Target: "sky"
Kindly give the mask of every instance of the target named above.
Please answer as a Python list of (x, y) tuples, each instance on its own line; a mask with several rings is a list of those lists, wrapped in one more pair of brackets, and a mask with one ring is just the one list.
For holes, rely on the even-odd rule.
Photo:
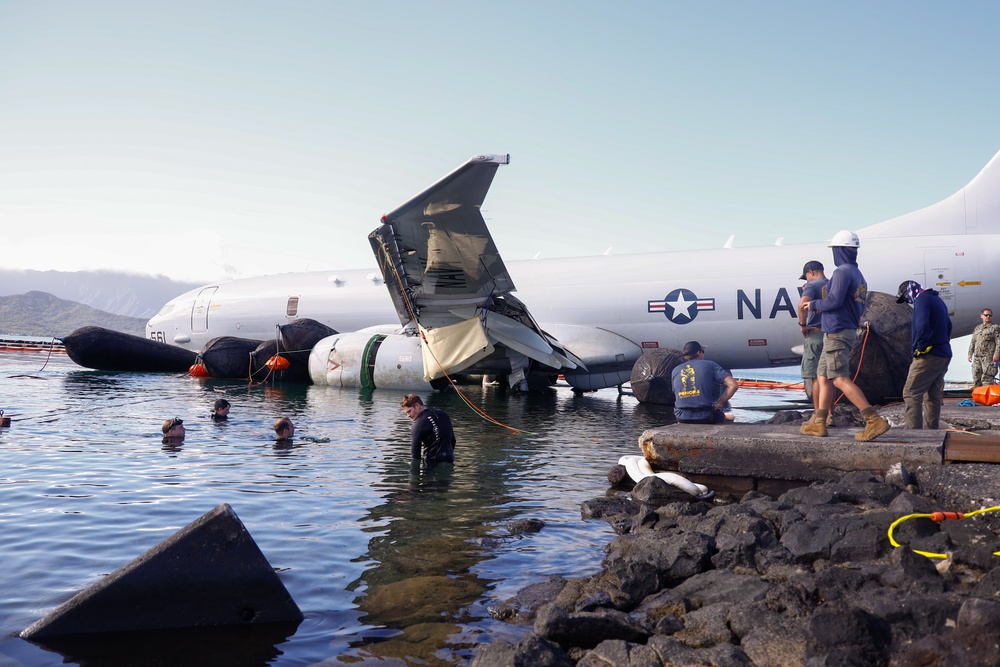
[(839, 229), (858, 228), (932, 204), (964, 186), (1000, 148), (999, 3), (982, 1), (686, 2), (504, 1), (214, 1), (46, 2), (0, 0), (0, 267), (45, 270), (113, 269), (197, 282), (295, 271), (375, 267), (367, 236), (390, 211), (478, 153), (511, 153), (511, 164), (500, 168), (483, 210), (504, 259), (720, 247), (734, 233), (736, 247), (827, 240)]

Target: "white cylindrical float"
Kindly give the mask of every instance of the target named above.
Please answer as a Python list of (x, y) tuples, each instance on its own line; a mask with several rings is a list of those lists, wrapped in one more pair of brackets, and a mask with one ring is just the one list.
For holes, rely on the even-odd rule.
[(412, 390), (426, 390), (431, 386), (424, 378), (424, 372), (419, 335), (389, 334), (360, 331), (333, 335), (319, 341), (313, 348), (309, 358), (309, 373), (314, 384), (345, 388), (372, 389), (378, 388)]

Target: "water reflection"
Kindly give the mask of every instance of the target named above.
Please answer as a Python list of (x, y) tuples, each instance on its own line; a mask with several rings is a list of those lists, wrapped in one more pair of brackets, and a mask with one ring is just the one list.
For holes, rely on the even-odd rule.
[(276, 439), (272, 445), (273, 450), (280, 455), (288, 453), (295, 449), (301, 448), (304, 444), (293, 439)]
[(264, 667), (283, 653), (278, 647), (294, 634), (299, 624), (261, 624), (253, 626), (230, 627), (151, 632), (107, 633), (96, 635), (60, 637), (46, 640), (39, 647), (60, 654), (66, 663), (76, 663), (82, 666), (119, 667), (163, 667), (167, 665), (210, 665), (214, 667)]
[(661, 405), (650, 403), (637, 404), (633, 409), (636, 417), (648, 419), (657, 426), (676, 423), (676, 419), (672, 406)]
[(183, 445), (183, 440), (172, 438), (162, 438), (162, 445), (161, 449), (166, 452), (173, 453), (178, 453), (182, 451)]
[(355, 602), (363, 614), (362, 621), (374, 627), (353, 644), (349, 655), (404, 659), (409, 664), (453, 664), (470, 646), (462, 643), (462, 624), (475, 619), (469, 608), (484, 596), (490, 583), (474, 572), (476, 566), (494, 555), (480, 545), (494, 525), (512, 517), (505, 505), (514, 499), (505, 490), (505, 480), (511, 469), (495, 465), (500, 454), (495, 427), (484, 427), (483, 423), (467, 419), (456, 395), (435, 394), (427, 398), (427, 404), (460, 416), (454, 420), (457, 441), (455, 464), (430, 465), (409, 459), (410, 421), (401, 419), (394, 431), (395, 442), (383, 445), (394, 453), (379, 463), (382, 482), (386, 491), (381, 503), (370, 508), (363, 520), (373, 533), (362, 561), (369, 567), (347, 589), (358, 592)]
[[(593, 469), (592, 454), (574, 450), (573, 440), (599, 442), (609, 438), (607, 426), (630, 416), (620, 396), (610, 401), (590, 395), (551, 391), (530, 395), (506, 395), (500, 388), (463, 388), (493, 419), (519, 430), (508, 430), (473, 416), (454, 393), (433, 394), (425, 399), (430, 406), (446, 410), (453, 416), (457, 440), (455, 464), (430, 467), (409, 460), (409, 420), (401, 420), (393, 432), (394, 442), (381, 443), (388, 455), (379, 463), (383, 501), (370, 509), (363, 519), (372, 535), (361, 561), (368, 567), (349, 587), (369, 629), (351, 645), (350, 657), (401, 658), (405, 664), (452, 664), (469, 657), (477, 638), (469, 629), (483, 611), (478, 605), (495, 583), (481, 576), (485, 563), (496, 557), (495, 547), (508, 547), (518, 539), (496, 539), (495, 535), (507, 536), (503, 526), (515, 517), (532, 517), (525, 485), (560, 473), (547, 470), (556, 461), (566, 476), (562, 483), (590, 485), (589, 478), (579, 478), (579, 469)], [(647, 416), (649, 422), (663, 423), (663, 410), (651, 410)], [(362, 396), (362, 411), (366, 410), (366, 398)]]
[[(423, 393), (426, 404), (450, 412), (458, 441), (455, 464), (428, 469), (410, 463), (410, 421), (398, 406), (404, 392), (362, 393), (299, 385), (260, 385), (168, 375), (85, 372), (72, 366), (46, 371), (42, 381), (0, 377), (0, 388), (19, 420), (0, 433), (5, 453), (5, 513), (0, 515), (6, 576), (2, 576), (0, 655), (34, 667), (53, 664), (51, 656), (15, 636), (43, 610), (156, 543), (155, 533), (171, 532), (220, 502), (231, 502), (307, 617), (294, 634), (263, 642), (244, 654), (243, 645), (253, 639), (222, 634), (195, 638), (184, 659), (162, 647), (174, 664), (234, 664), (292, 665), (345, 663), (454, 665), (469, 659), (472, 644), (513, 630), (489, 618), (486, 607), (547, 575), (582, 576), (596, 570), (611, 532), (604, 522), (580, 522), (580, 502), (606, 491), (606, 471), (623, 453), (634, 454), (639, 433), (666, 420), (661, 410), (636, 408), (634, 399), (607, 392), (579, 395), (565, 388), (529, 395), (508, 395), (499, 387), (462, 387), (473, 403), (517, 433), (484, 420), (452, 393)], [(66, 661), (84, 664), (144, 664), (145, 656), (127, 638), (70, 647)], [(188, 431), (183, 446), (163, 447), (159, 435), (164, 417), (183, 416)], [(298, 428), (291, 446), (275, 443), (272, 423), (287, 414)], [(513, 519), (540, 519), (546, 526), (537, 534), (510, 536), (504, 527)], [(223, 395), (233, 404), (227, 422), (211, 421), (212, 404)]]

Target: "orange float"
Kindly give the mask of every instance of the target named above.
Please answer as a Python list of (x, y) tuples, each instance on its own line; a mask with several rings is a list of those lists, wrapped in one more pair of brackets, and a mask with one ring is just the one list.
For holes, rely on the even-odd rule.
[(1000, 385), (986, 385), (973, 388), (972, 393), (972, 400), (978, 404), (990, 406), (1000, 403)]
[(288, 359), (280, 355), (274, 355), (264, 365), (272, 371), (282, 371), (287, 369), (290, 367), (290, 363)]

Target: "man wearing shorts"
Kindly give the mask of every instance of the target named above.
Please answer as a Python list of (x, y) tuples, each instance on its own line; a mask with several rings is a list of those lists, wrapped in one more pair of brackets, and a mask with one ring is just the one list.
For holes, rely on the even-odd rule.
[(821, 328), (821, 314), (809, 311), (807, 304), (811, 301), (823, 298), (825, 288), (829, 281), (825, 276), (823, 264), (813, 259), (805, 264), (799, 280), (806, 280), (798, 308), (799, 326), (804, 339), (801, 369), (801, 374), (806, 392), (813, 402), (814, 410), (819, 408), (819, 396), (815, 381), (817, 377), (818, 364), (823, 348), (823, 334)]
[(889, 424), (870, 404), (862, 391), (850, 377), (850, 354), (857, 340), (857, 334), (867, 295), (867, 283), (857, 264), (857, 256), (860, 243), (857, 234), (844, 230), (835, 234), (829, 245), (832, 249), (836, 269), (830, 279), (825, 298), (808, 302), (808, 310), (822, 313), (821, 326), (824, 334), (823, 349), (817, 371), (817, 383), (819, 391), (819, 409), (814, 411), (813, 418), (799, 429), (803, 435), (827, 437), (827, 418), (833, 405), (834, 388), (839, 389), (860, 412), (865, 421), (865, 430), (855, 435), (855, 440), (865, 442), (875, 439), (889, 430)]

